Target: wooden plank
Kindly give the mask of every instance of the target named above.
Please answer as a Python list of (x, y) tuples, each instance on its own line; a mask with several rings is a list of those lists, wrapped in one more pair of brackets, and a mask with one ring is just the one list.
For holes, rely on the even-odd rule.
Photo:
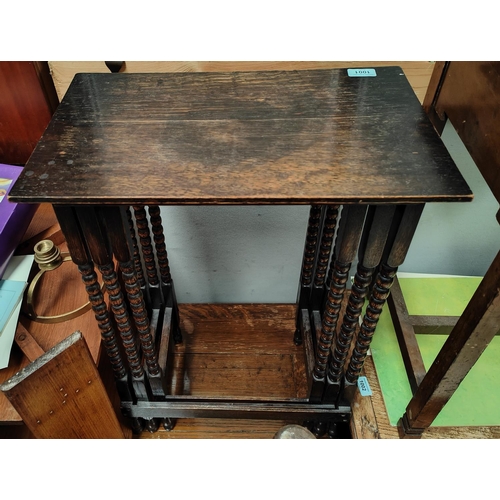
[[(408, 318), (413, 327), (416, 334), (442, 334), (449, 335), (455, 326), (460, 316), (439, 316), (417, 315), (409, 315)], [(496, 335), (500, 335), (500, 331), (498, 331)]]
[[(297, 392), (297, 388), (294, 378), (294, 361), (291, 355), (268, 354), (252, 355), (201, 353), (188, 353), (183, 355), (182, 371), (174, 372), (169, 393), (174, 394), (174, 388), (180, 395), (189, 395), (197, 397), (272, 400), (304, 399), (308, 396), (305, 391), (301, 394)], [(183, 383), (180, 392), (177, 378), (181, 378)]]
[(438, 133), (441, 134), (444, 128), (446, 121), (445, 115), (438, 116), (435, 107), (438, 97), (442, 87), (449, 64), (449, 62), (440, 61), (435, 63), (428, 86), (423, 102), (423, 107)]
[(424, 363), (420, 351), (412, 324), (411, 324), (401, 288), (397, 277), (395, 277), (388, 300), (388, 304), (405, 367), (412, 392), (415, 393), (426, 373)]
[[(352, 416), (350, 426), (351, 434), (354, 439), (379, 439), (380, 437), (377, 421), (373, 405), (372, 398), (369, 396), (362, 396), (358, 390), (356, 390), (352, 403), (351, 402)], [(360, 374), (365, 375), (364, 370)]]
[(85, 342), (80, 332), (76, 332), (40, 357), (0, 386), (1, 389), (22, 417), (25, 423), (36, 438), (124, 438), (119, 423)]
[(458, 320), (459, 316), (438, 316), (416, 315), (409, 315), (408, 319), (416, 334), (444, 334), (448, 335), (456, 324)]
[(264, 320), (271, 327), (281, 325), (283, 321), (294, 321), (294, 317), (296, 309), (294, 304), (208, 304), (204, 303), (200, 304), (188, 304), (184, 303), (179, 305), (180, 316), (189, 318), (189, 322), (186, 321), (182, 326), (190, 330), (199, 322), (203, 323), (229, 321), (245, 322), (246, 324), (253, 325), (256, 320)]
[(21, 165), (25, 164), (50, 120), (52, 114), (52, 110), (38, 76), (34, 62), (26, 61), (1, 61), (0, 66), (0, 106), (2, 117), (0, 124), (0, 163), (15, 164)]
[[(377, 78), (352, 79), (345, 70), (310, 70), (295, 72), (170, 73), (166, 74), (81, 74), (77, 75), (10, 195), (13, 201), (66, 203), (71, 192), (71, 203), (164, 204), (286, 204), (380, 202), (466, 201), (472, 199), (471, 192), (433, 128), (400, 68), (377, 68)], [(377, 169), (367, 168), (367, 158)], [(94, 146), (105, 143), (106, 148)]]
[(301, 353), (302, 348), (294, 344), (293, 339), (295, 328), (295, 307), (291, 305), (261, 305), (247, 304), (243, 305), (223, 304), (179, 304), (180, 317), (184, 344), (175, 346), (175, 352), (220, 353), (285, 354)]
[(315, 359), (314, 352), (313, 333), (316, 330), (311, 328), (311, 324), (309, 316), (309, 311), (305, 309), (300, 310), (301, 320), (301, 328), (302, 340), (304, 348), (304, 360), (305, 364), (304, 368), (307, 382), (307, 389), (306, 394), (310, 394), (312, 386), (313, 380), (312, 376), (314, 368)]
[(498, 127), (498, 115), (497, 111), (500, 105), (500, 97), (498, 91), (500, 83), (500, 62), (489, 62), (485, 61), (471, 62), (461, 62), (451, 61), (447, 69), (446, 75), (441, 87), (434, 106), (438, 115), (445, 116), (450, 120), (495, 197), (500, 201), (500, 160), (498, 154), (498, 145), (500, 141), (500, 127)]
[[(400, 66), (403, 70), (411, 84), (413, 89), (419, 100), (422, 104), (433, 70), (434, 62), (427, 61), (279, 61), (186, 61), (126, 61), (122, 72), (139, 73), (189, 72), (238, 71), (294, 70), (322, 69), (360, 67)], [(110, 73), (104, 62), (88, 61), (49, 61), (51, 73), (59, 98), (63, 98), (73, 78), (76, 73), (87, 72)]]
[[(194, 335), (190, 341), (190, 351), (202, 353), (204, 352), (209, 353), (217, 352), (224, 353), (252, 353), (256, 355), (261, 354), (291, 354), (297, 351), (297, 347), (293, 342), (293, 334), (294, 330), (286, 331), (279, 331), (274, 335), (271, 336), (269, 331), (264, 328), (240, 327), (235, 326), (228, 328), (207, 325), (203, 330), (204, 335)], [(183, 348), (180, 346), (176, 346), (176, 351)]]
[(307, 378), (303, 346), (296, 346), (293, 341), (296, 310), (294, 305), (286, 304), (180, 304), (181, 327), (183, 334), (183, 343), (174, 347), (174, 357), (168, 378), (170, 382), (169, 393), (211, 397), (231, 397), (251, 399), (303, 399), (307, 397)]
[(309, 382), (307, 376), (307, 366), (304, 353), (298, 354), (291, 354), (292, 366), (292, 376), (294, 388), (294, 392), (297, 398), (303, 400), (307, 400), (310, 392)]
[(169, 355), (172, 351), (171, 332), (172, 308), (166, 307), (164, 313), (163, 322), (161, 326), (161, 335), (159, 344), (158, 355), (158, 362), (161, 369), (164, 372), (169, 363), (170, 359)]
[[(396, 426), (391, 426), (384, 403), (383, 394), (377, 377), (376, 370), (372, 357), (368, 356), (365, 361), (363, 368), (373, 395), (368, 397), (372, 404), (376, 422), (376, 431), (381, 439), (398, 439), (399, 437)], [(353, 411), (353, 419), (357, 420), (363, 416), (363, 413), (356, 413), (356, 416)]]

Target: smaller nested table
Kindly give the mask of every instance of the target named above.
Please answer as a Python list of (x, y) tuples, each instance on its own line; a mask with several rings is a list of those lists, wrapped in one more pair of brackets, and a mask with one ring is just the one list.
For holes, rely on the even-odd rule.
[[(425, 203), (471, 201), (471, 192), (422, 109), (399, 66), (366, 71), (333, 70), (163, 74), (77, 74), (10, 196), (16, 202), (52, 202), (71, 254), (82, 275), (102, 333), (103, 342), (113, 366), (123, 411), (138, 428), (145, 422), (153, 429), (158, 418), (171, 425), (170, 418), (231, 416), (265, 418), (291, 418), (322, 421), (346, 421), (350, 414), (350, 403), (379, 316), (399, 266), (403, 263)], [(182, 344), (182, 329), (163, 234), (160, 205), (311, 205), (295, 318), (289, 340), (303, 346), (302, 364), (306, 390), (302, 397), (280, 399), (261, 394), (229, 400), (223, 397), (172, 393), (171, 377), (182, 378), (182, 362), (173, 367), (174, 344)], [(351, 263), (357, 258), (358, 264), (350, 294), (345, 292)], [(94, 263), (102, 276), (108, 299), (101, 293)], [(361, 321), (362, 308), (367, 297), (368, 305)]]

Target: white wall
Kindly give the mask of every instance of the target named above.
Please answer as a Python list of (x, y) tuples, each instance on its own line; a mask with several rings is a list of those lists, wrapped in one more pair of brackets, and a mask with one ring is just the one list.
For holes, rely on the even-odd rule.
[(500, 248), (500, 227), (495, 217), (499, 207), (497, 202), (453, 127), (448, 122), (442, 135), (442, 139), (451, 155), (474, 194), (474, 201), (467, 203), (433, 203), (426, 206), (405, 263), (401, 267), (401, 271), (421, 273), (483, 276)]
[[(202, 302), (229, 303), (293, 303), (296, 298), (309, 210), (307, 206), (286, 206), (264, 207), (247, 206), (191, 207), (162, 207), (162, 215), (171, 269), (179, 302), (198, 303)], [(426, 206), (406, 260), (399, 270), (407, 272), (482, 276), (500, 248), (500, 229), (495, 217), (498, 205), (452, 126), (447, 124), (442, 137), (444, 142), (475, 195), (472, 203), (433, 203)]]

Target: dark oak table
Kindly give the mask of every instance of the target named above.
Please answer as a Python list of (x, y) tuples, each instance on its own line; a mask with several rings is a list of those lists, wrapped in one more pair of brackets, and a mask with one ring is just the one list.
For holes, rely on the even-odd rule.
[[(346, 69), (333, 70), (160, 74), (78, 74), (72, 83), (9, 197), (20, 203), (52, 202), (73, 259), (82, 274), (114, 371), (123, 411), (137, 429), (146, 423), (152, 431), (162, 418), (168, 428), (172, 418), (228, 416), (242, 418), (295, 418), (325, 422), (347, 421), (350, 413), (350, 404), (379, 316), (399, 266), (403, 263), (425, 203), (470, 201), (473, 195), (442, 143), (399, 67), (376, 68), (376, 76), (350, 76)], [(311, 205), (296, 310), (295, 331), (290, 331), (290, 340), (304, 347), (304, 376), (307, 389), (305, 397), (276, 400), (262, 396), (233, 399), (176, 394), (171, 391), (173, 352), (182, 342), (181, 324), (163, 233), (160, 205)], [(350, 293), (346, 293), (350, 266), (357, 256), (358, 263)], [(95, 263), (106, 286), (107, 300), (100, 290)], [(369, 305), (360, 321), (365, 299)]]

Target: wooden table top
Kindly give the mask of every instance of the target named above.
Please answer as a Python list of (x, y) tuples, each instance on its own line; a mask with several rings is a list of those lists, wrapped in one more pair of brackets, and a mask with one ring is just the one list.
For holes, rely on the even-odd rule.
[(472, 193), (428, 119), (400, 67), (377, 68), (375, 77), (349, 77), (346, 69), (206, 73), (108, 74), (77, 74), (9, 197), (19, 202), (48, 202), (56, 204), (299, 204), (322, 203), (400, 203), (472, 200)]

